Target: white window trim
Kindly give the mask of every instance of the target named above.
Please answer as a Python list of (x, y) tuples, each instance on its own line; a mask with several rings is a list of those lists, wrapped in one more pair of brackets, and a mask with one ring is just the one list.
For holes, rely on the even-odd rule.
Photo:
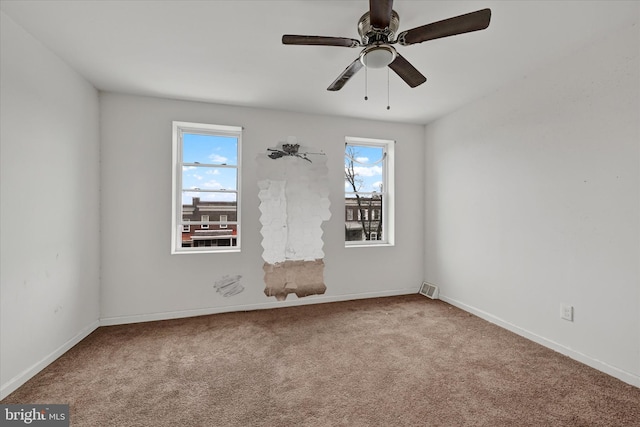
[[(172, 199), (171, 254), (206, 253), (240, 252), (241, 238), (241, 174), (242, 132), (243, 127), (172, 121)], [(237, 220), (226, 224), (237, 224), (237, 232), (236, 237), (237, 246), (201, 247), (182, 248), (182, 168), (183, 164), (182, 153), (182, 133), (194, 133), (232, 136), (237, 138), (236, 210)], [(200, 222), (191, 221), (189, 225), (196, 225)]]
[(345, 136), (345, 140), (346, 144), (384, 147), (386, 151), (385, 168), (383, 168), (383, 182), (387, 185), (384, 191), (382, 207), (383, 234), (384, 240), (354, 241), (345, 241), (345, 247), (349, 248), (362, 247), (370, 247), (395, 246), (395, 184), (394, 180), (395, 174), (395, 153), (394, 155), (395, 144), (394, 140), (377, 139)]

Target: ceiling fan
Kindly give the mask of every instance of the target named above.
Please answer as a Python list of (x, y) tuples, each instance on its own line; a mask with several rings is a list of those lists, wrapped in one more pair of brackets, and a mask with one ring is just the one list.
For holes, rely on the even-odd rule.
[(386, 66), (390, 68), (412, 88), (424, 83), (427, 79), (392, 46), (397, 43), (403, 46), (411, 45), (434, 39), (456, 35), (485, 29), (489, 26), (491, 15), (491, 9), (484, 9), (418, 27), (396, 34), (399, 26), (399, 15), (392, 9), (394, 0), (369, 0), (369, 11), (364, 14), (358, 22), (358, 32), (362, 41), (353, 38), (283, 34), (282, 43), (286, 45), (309, 45), (332, 46), (355, 48), (364, 48), (359, 55), (338, 77), (326, 90), (333, 91), (340, 90), (352, 76), (364, 66), (370, 68), (382, 68)]

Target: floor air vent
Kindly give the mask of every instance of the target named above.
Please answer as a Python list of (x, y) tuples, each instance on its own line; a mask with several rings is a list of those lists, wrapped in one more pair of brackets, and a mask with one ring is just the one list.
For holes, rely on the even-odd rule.
[(438, 299), (439, 292), (439, 288), (437, 286), (430, 284), (424, 281), (420, 289), (419, 293), (432, 299)]

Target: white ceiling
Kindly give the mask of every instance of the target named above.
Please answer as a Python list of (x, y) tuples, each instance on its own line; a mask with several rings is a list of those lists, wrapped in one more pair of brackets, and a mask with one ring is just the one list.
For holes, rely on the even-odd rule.
[(392, 70), (389, 75), (391, 109), (387, 110), (387, 70), (368, 70), (368, 101), (364, 101), (365, 75), (364, 68), (339, 91), (331, 93), (325, 89), (358, 55), (360, 49), (318, 46), (285, 46), (281, 44), (282, 33), (359, 38), (356, 25), (361, 15), (368, 10), (368, 0), (315, 1), (311, 0), (258, 1), (114, 1), (0, 0), (0, 9), (59, 56), (100, 90), (293, 111), (424, 124), (488, 94), (621, 27), (637, 23), (640, 13), (640, 1), (430, 1), (396, 0), (393, 6), (400, 16), (400, 31), (488, 7), (493, 11), (489, 29), (409, 46), (397, 46), (398, 51), (428, 78), (426, 83), (411, 90)]

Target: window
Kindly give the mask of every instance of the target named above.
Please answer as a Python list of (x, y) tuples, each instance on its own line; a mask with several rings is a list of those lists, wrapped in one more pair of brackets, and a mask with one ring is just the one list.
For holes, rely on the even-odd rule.
[(209, 215), (201, 215), (201, 229), (209, 229)]
[(202, 253), (240, 251), (240, 162), (242, 127), (179, 122), (173, 123), (173, 172), (172, 253)]
[[(364, 138), (347, 137), (345, 147), (345, 208), (346, 212), (345, 231), (345, 246), (394, 245), (394, 200), (393, 193), (394, 189), (393, 178), (394, 141)], [(357, 212), (354, 216), (353, 210)]]

